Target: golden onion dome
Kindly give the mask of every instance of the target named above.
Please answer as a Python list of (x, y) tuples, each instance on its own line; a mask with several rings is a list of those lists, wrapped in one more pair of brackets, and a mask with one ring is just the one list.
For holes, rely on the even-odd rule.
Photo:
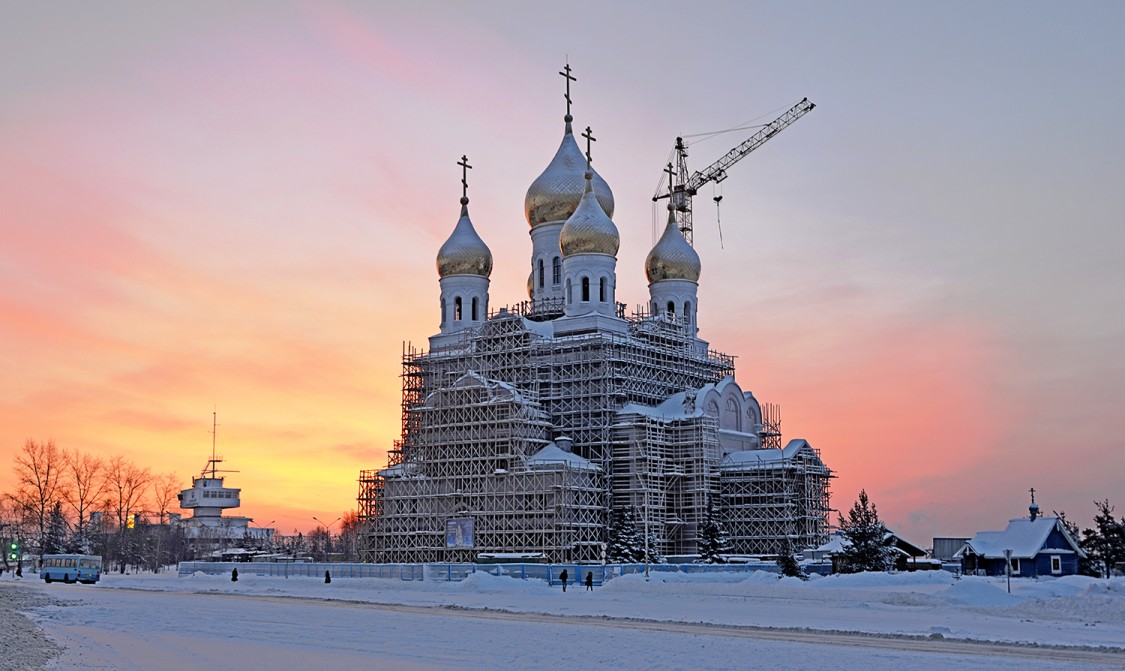
[(701, 264), (699, 255), (685, 239), (680, 231), (675, 218), (673, 209), (669, 205), (669, 216), (667, 225), (661, 237), (647, 256), (644, 269), (649, 283), (671, 279), (684, 280), (698, 282), (701, 272)]
[(615, 256), (619, 248), (620, 240), (617, 228), (600, 204), (600, 200), (595, 196), (592, 185), (592, 172), (586, 172), (584, 193), (579, 204), (571, 216), (567, 219), (560, 232), (560, 248), (564, 258), (575, 254), (596, 253)]
[(469, 199), (463, 196), (460, 201), (462, 206), (460, 217), (452, 233), (439, 250), (436, 261), (439, 278), (454, 275), (476, 275), (487, 278), (491, 272), (493, 264), (493, 258), (489, 249), (476, 232), (469, 217), (467, 206)]
[[(567, 220), (578, 206), (584, 191), (584, 173), (586, 169), (586, 159), (575, 141), (571, 126), (572, 118), (569, 114), (564, 117), (565, 129), (562, 141), (555, 155), (547, 167), (530, 186), (525, 197), (525, 212), (529, 225), (533, 228), (543, 223)], [(593, 179), (593, 189), (602, 208), (611, 218), (614, 210), (613, 194), (607, 183), (595, 171)]]

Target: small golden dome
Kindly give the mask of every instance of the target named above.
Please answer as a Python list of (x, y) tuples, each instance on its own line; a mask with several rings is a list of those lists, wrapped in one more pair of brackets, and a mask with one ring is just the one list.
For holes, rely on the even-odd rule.
[[(530, 186), (525, 197), (525, 212), (529, 225), (533, 228), (543, 223), (567, 220), (577, 208), (584, 192), (584, 173), (586, 169), (586, 159), (574, 139), (569, 114), (566, 119), (564, 136), (558, 150), (548, 166)], [(604, 211), (611, 218), (614, 210), (613, 194), (606, 182), (595, 171), (593, 179), (593, 190)]]
[(620, 240), (617, 228), (600, 204), (592, 189), (592, 173), (588, 171), (585, 175), (585, 187), (583, 197), (574, 212), (566, 221), (560, 232), (560, 248), (564, 258), (575, 254), (590, 253), (597, 253), (615, 256), (619, 248)]
[(468, 198), (462, 196), (461, 203), (462, 207), (460, 217), (452, 233), (439, 250), (436, 261), (439, 278), (454, 275), (476, 275), (487, 278), (491, 272), (493, 264), (493, 258), (489, 249), (474, 229), (468, 214)]
[(674, 279), (698, 282), (701, 272), (701, 264), (699, 255), (685, 239), (680, 231), (675, 218), (673, 209), (669, 206), (669, 217), (667, 225), (661, 237), (646, 258), (645, 271), (649, 283), (664, 280)]

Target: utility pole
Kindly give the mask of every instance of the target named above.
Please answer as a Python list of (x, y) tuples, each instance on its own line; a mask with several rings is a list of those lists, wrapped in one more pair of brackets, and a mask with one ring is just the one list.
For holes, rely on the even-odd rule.
[(1011, 580), (1012, 567), (1011, 563), (1012, 551), (1011, 549), (1005, 549), (1004, 554), (1006, 561), (1007, 590), (1010, 595), (1011, 593)]

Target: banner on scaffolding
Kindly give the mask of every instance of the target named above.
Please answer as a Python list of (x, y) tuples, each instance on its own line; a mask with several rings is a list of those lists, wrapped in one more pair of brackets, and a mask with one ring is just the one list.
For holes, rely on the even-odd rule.
[(470, 548), (474, 546), (474, 520), (471, 518), (458, 518), (447, 520), (446, 527), (446, 548)]

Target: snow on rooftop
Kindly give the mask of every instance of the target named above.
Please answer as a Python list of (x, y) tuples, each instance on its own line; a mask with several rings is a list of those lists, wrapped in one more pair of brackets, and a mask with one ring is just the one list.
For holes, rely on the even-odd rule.
[(574, 453), (561, 449), (556, 443), (552, 442), (547, 445), (528, 460), (529, 467), (533, 469), (542, 469), (566, 465), (577, 470), (602, 471), (599, 466)]
[(392, 477), (404, 477), (410, 475), (416, 470), (417, 466), (411, 462), (403, 462), (379, 471), (377, 474), (385, 478)]
[(554, 322), (551, 320), (539, 322), (534, 321), (521, 317), (525, 329), (538, 336), (545, 338), (554, 338)]
[(1020, 518), (1011, 520), (1004, 531), (989, 531), (981, 532), (968, 541), (965, 547), (955, 553), (954, 558), (961, 558), (967, 549), (971, 549), (974, 554), (988, 558), (1005, 558), (1005, 550), (1010, 550), (1014, 558), (1032, 558), (1043, 549), (1049, 535), (1058, 527), (1071, 546), (1067, 551), (1080, 551), (1077, 546), (1067, 533), (1057, 517), (1040, 517), (1035, 520)]
[(804, 448), (809, 447), (807, 441), (800, 439), (792, 439), (784, 448), (778, 449), (771, 448), (734, 452), (726, 455), (720, 465), (722, 469), (733, 469), (743, 467), (757, 467), (782, 466), (784, 461), (790, 459)]

